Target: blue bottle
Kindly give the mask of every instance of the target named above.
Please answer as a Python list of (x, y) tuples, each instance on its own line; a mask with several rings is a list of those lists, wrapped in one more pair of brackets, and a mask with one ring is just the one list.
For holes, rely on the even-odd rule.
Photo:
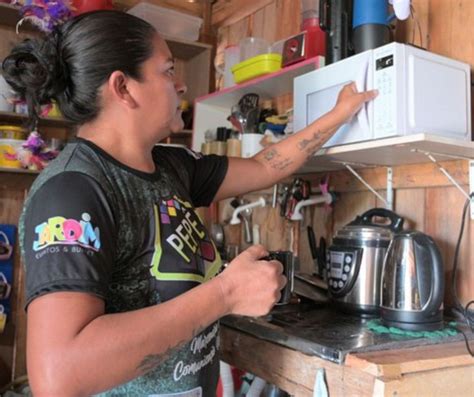
[(390, 33), (388, 23), (389, 19), (388, 0), (354, 0), (353, 7), (353, 29), (352, 40), (355, 52), (358, 53), (381, 46), (390, 42)]

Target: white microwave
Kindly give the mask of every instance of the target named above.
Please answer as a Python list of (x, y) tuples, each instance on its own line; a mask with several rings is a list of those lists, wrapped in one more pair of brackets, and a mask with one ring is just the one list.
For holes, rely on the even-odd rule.
[(380, 93), (374, 100), (366, 104), (351, 121), (340, 128), (323, 147), (327, 147), (384, 138), (422, 133), (438, 135), (460, 140), (471, 140), (471, 95), (470, 68), (467, 64), (404, 44), (393, 43), (355, 55), (294, 79), (294, 128), (297, 132), (334, 107), (340, 90), (347, 83), (354, 81), (359, 91), (377, 89)]

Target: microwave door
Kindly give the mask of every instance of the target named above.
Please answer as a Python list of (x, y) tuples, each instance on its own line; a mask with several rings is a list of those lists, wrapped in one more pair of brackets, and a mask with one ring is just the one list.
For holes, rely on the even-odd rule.
[[(338, 95), (344, 85), (349, 83), (351, 81), (345, 81), (343, 83), (330, 87), (324, 89), (308, 95), (307, 106), (308, 124), (319, 118), (332, 109), (335, 105), (337, 101)], [(354, 124), (355, 119), (352, 119), (350, 123), (347, 123), (341, 126), (337, 131), (322, 147), (329, 147), (338, 145), (346, 142), (351, 141), (351, 135), (356, 127)]]
[[(303, 89), (306, 90), (306, 116), (305, 124), (309, 124), (333, 108), (337, 102), (338, 94), (345, 85), (355, 81), (358, 92), (371, 89), (372, 81), (370, 77), (370, 70), (371, 51), (369, 51), (346, 59), (333, 64), (328, 67), (315, 72), (313, 80), (308, 82)], [(333, 146), (358, 142), (365, 141), (372, 139), (372, 131), (370, 119), (371, 108), (366, 104), (350, 121), (339, 128), (336, 132), (323, 146), (325, 148)]]

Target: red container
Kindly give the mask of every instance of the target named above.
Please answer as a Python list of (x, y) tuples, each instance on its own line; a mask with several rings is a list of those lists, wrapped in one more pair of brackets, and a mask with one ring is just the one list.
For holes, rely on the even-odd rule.
[(74, 14), (77, 15), (88, 12), (98, 10), (112, 10), (113, 8), (112, 0), (73, 0), (72, 3), (74, 7)]

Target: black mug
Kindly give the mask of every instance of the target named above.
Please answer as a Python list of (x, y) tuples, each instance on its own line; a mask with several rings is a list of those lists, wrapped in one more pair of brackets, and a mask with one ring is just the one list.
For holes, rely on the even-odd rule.
[(282, 263), (284, 269), (283, 273), (287, 279), (287, 283), (281, 291), (281, 295), (280, 300), (275, 304), (279, 305), (288, 304), (290, 301), (293, 290), (293, 283), (295, 263), (292, 251), (270, 251), (268, 256), (261, 260), (276, 260)]

